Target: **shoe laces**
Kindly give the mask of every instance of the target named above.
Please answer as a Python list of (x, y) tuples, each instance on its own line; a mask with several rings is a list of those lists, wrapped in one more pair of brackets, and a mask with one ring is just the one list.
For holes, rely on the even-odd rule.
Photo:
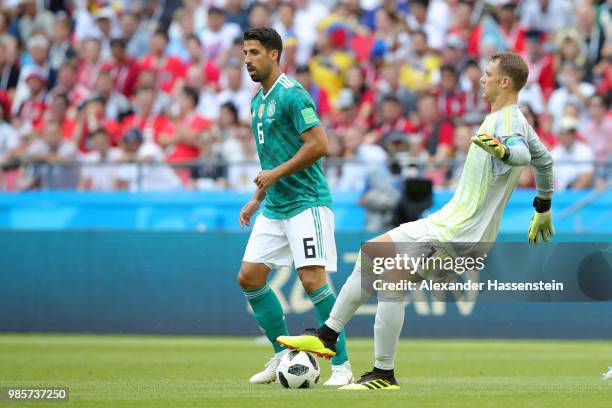
[(318, 336), (318, 329), (316, 328), (308, 328), (304, 330), (302, 334), (305, 335), (310, 335), (319, 337)]

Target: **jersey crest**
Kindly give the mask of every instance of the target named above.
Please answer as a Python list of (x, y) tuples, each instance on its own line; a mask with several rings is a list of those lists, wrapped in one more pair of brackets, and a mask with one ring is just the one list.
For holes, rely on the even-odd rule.
[(272, 100), (268, 106), (267, 109), (267, 115), (268, 117), (272, 117), (274, 114), (276, 110), (276, 101), (274, 100)]

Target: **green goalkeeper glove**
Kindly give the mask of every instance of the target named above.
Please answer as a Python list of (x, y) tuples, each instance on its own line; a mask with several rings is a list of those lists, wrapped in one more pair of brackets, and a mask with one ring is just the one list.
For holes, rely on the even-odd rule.
[(528, 233), (528, 237), (529, 243), (534, 243), (537, 245), (540, 241), (540, 235), (544, 241), (549, 241), (551, 236), (555, 235), (555, 231), (552, 222), (552, 214), (550, 209), (551, 201), (549, 200), (544, 200), (536, 197), (533, 204), (535, 211), (534, 215), (531, 221)]
[(503, 144), (500, 140), (490, 135), (486, 134), (472, 136), (471, 140), (494, 157), (500, 160), (507, 160), (509, 156), (509, 151)]

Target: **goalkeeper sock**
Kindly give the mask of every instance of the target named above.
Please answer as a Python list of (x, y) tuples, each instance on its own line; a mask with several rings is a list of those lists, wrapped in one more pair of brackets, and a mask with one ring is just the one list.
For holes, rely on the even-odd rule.
[(276, 337), (284, 335), (289, 335), (282, 306), (277, 296), (267, 283), (262, 287), (251, 290), (243, 290), (246, 297), (253, 310), (253, 314), (258, 324), (268, 339), (273, 345), (275, 354), (285, 349), (285, 347), (276, 342)]
[[(320, 288), (308, 295), (315, 308), (318, 322), (321, 326), (329, 317), (329, 315), (334, 305), (336, 299), (335, 295), (327, 283)], [(332, 359), (332, 365), (339, 365), (348, 361), (348, 354), (346, 348), (346, 340), (344, 330), (340, 332), (337, 341), (337, 353)]]

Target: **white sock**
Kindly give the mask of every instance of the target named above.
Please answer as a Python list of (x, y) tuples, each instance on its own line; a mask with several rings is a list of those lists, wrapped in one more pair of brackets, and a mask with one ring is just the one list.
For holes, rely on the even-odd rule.
[(375, 367), (384, 370), (390, 370), (394, 368), (394, 364), (397, 345), (404, 321), (405, 309), (405, 303), (401, 302), (378, 302), (374, 328), (375, 346)]
[(325, 322), (328, 327), (339, 333), (345, 326), (352, 317), (358, 308), (367, 300), (371, 293), (362, 289), (362, 278), (360, 262), (358, 260), (352, 273), (344, 284), (336, 300), (329, 317)]

